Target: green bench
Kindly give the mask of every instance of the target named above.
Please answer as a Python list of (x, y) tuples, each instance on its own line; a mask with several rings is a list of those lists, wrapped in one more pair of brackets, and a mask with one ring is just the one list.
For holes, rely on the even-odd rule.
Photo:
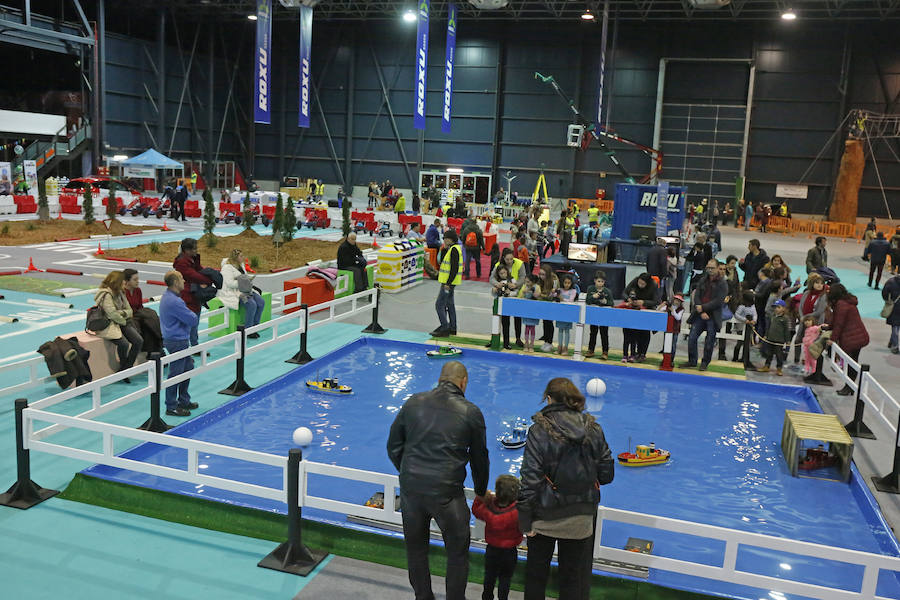
[[(335, 298), (341, 298), (353, 294), (355, 287), (354, 272), (349, 270), (338, 270), (338, 275), (335, 290)], [(374, 281), (376, 263), (367, 265), (366, 269), (369, 288), (371, 288)]]
[[(229, 319), (227, 328), (216, 331), (209, 335), (210, 338), (217, 338), (235, 332), (237, 325), (244, 323), (245, 315), (245, 307), (240, 304), (238, 310), (229, 310)], [(265, 305), (259, 322), (265, 322), (271, 320), (272, 296), (271, 292), (263, 292), (262, 295)], [(209, 318), (209, 326), (210, 328), (223, 324), (225, 317), (224, 315), (215, 315)], [(214, 310), (224, 307), (220, 299), (214, 298), (208, 302), (209, 310)]]

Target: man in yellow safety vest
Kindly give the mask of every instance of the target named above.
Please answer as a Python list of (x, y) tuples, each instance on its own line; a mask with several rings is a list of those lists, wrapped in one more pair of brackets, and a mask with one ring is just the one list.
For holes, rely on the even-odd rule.
[(590, 208), (588, 208), (588, 216), (589, 224), (599, 223), (599, 208), (597, 208), (595, 204), (591, 204)]
[(435, 306), (440, 323), (439, 327), (430, 334), (435, 337), (446, 337), (456, 334), (457, 324), (454, 300), (454, 288), (461, 283), (461, 249), (458, 243), (458, 236), (454, 228), (449, 228), (444, 232), (438, 279), (440, 286)]
[(191, 193), (194, 193), (196, 189), (197, 179), (198, 181), (198, 176), (196, 172), (195, 171), (191, 173), (190, 180), (190, 189)]

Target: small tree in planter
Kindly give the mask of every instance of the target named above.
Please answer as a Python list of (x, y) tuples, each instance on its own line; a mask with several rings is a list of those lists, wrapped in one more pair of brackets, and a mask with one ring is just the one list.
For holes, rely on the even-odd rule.
[(282, 234), (285, 242), (292, 240), (296, 227), (296, 216), (294, 210), (293, 198), (289, 198), (286, 208), (284, 212), (284, 217), (282, 229)]
[(276, 203), (272, 224), (273, 238), (273, 244), (277, 244), (274, 238), (276, 233), (281, 233), (284, 225), (284, 220), (285, 214), (282, 197), (281, 193), (278, 193)]
[(213, 232), (216, 222), (214, 200), (209, 188), (205, 188), (203, 193), (204, 205), (204, 210), (203, 214), (204, 224), (203, 229), (205, 237), (210, 238), (213, 236)]
[(92, 195), (90, 184), (85, 189), (83, 196), (83, 219), (86, 225), (91, 225), (97, 221), (94, 216)]
[(351, 203), (348, 197), (344, 197), (342, 204), (342, 232), (345, 239), (349, 234), (351, 230), (350, 211), (350, 207)]
[(38, 199), (38, 215), (40, 223), (49, 223), (50, 219), (49, 214), (49, 207), (47, 198), (45, 184), (46, 186), (46, 180), (40, 180), (39, 184)]
[(117, 204), (115, 194), (116, 190), (116, 186), (115, 182), (110, 181), (109, 195), (107, 199), (106, 212), (107, 217), (111, 222), (116, 219), (117, 213)]
[(248, 230), (252, 228), (254, 219), (251, 207), (250, 192), (248, 191), (244, 198), (243, 205), (243, 219), (242, 223), (244, 230)]

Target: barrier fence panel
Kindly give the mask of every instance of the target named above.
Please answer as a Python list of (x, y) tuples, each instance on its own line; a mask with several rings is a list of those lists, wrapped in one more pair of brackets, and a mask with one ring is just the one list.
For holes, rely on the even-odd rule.
[(55, 377), (45, 376), (42, 377), (38, 375), (38, 369), (45, 366), (45, 359), (41, 355), (8, 364), (0, 365), (0, 380), (10, 380), (14, 381), (21, 376), (13, 374), (17, 371), (28, 369), (28, 377), (24, 382), (1, 388), (0, 389), (0, 397), (12, 394), (56, 381)]
[[(898, 434), (898, 422), (900, 422), (900, 403), (873, 377), (869, 371), (864, 371), (860, 386), (860, 398), (871, 407), (879, 418), (894, 434)], [(893, 415), (889, 416), (884, 412), (888, 405)]]
[[(844, 384), (848, 386), (855, 392), (859, 389), (858, 381), (862, 369), (860, 364), (854, 360), (842, 349), (836, 344), (832, 344), (828, 347), (832, 350), (830, 354), (826, 353), (828, 365), (839, 375)], [(848, 371), (852, 368), (857, 374), (855, 378), (850, 378)]]

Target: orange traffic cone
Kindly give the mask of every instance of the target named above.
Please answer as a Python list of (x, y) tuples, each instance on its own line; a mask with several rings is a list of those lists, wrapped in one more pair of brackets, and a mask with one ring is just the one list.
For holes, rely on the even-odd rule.
[(43, 272), (43, 270), (36, 268), (33, 262), (33, 261), (32, 257), (29, 257), (29, 264), (25, 272)]
[(377, 239), (375, 235), (373, 233), (373, 238), (371, 247), (374, 249), (378, 249), (379, 247), (377, 243)]
[(165, 219), (164, 222), (164, 223), (161, 229), (163, 231), (169, 231), (171, 230), (167, 227), (167, 223)]
[(245, 263), (244, 267), (246, 272), (252, 273), (256, 273), (256, 271), (252, 269), (248, 260), (245, 257)]
[(60, 210), (58, 213), (57, 220), (63, 220), (61, 209)]
[(102, 249), (101, 245), (98, 241), (98, 248), (96, 253), (94, 254), (97, 255), (104, 255), (105, 253)]

